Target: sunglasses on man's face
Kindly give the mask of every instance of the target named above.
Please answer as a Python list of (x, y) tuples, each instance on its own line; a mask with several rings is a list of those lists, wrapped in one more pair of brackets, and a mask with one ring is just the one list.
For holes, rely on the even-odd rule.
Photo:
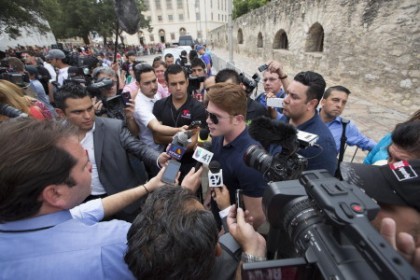
[(206, 110), (206, 118), (210, 118), (210, 119), (212, 122), (213, 123), (217, 125), (219, 123), (219, 119), (218, 118), (215, 114), (211, 113)]

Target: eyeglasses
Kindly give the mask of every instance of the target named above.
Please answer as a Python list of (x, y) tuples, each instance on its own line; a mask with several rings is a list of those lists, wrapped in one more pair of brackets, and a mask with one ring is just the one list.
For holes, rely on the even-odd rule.
[[(218, 124), (220, 119), (227, 118), (228, 118), (228, 117), (224, 117), (215, 115), (216, 114), (211, 113), (206, 110), (206, 118), (211, 118), (209, 119), (213, 122), (212, 123), (217, 125)], [(234, 116), (230, 115), (229, 117), (232, 117)], [(237, 114), (233, 115), (236, 116), (236, 115)]]
[(219, 123), (219, 119), (215, 114), (211, 113), (206, 110), (206, 118), (210, 118), (210, 119), (212, 122), (213, 123), (217, 125)]
[(268, 81), (273, 82), (279, 79), (277, 78), (267, 78), (269, 79), (266, 78), (262, 80), (264, 81), (262, 82), (266, 83)]

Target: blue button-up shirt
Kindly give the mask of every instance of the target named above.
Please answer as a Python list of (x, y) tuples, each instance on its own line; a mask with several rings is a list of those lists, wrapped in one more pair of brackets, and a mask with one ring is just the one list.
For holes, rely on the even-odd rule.
[[(350, 146), (355, 145), (363, 150), (371, 150), (376, 144), (376, 142), (361, 133), (353, 122), (350, 121), (346, 127), (346, 136), (347, 140), (346, 143)], [(336, 146), (337, 152), (341, 151), (340, 150), (340, 145), (343, 128), (342, 123), (342, 117), (336, 117), (333, 121), (325, 123), (333, 135)]]
[(123, 260), (126, 249), (126, 236), (130, 226), (128, 222), (113, 220), (114, 221), (87, 224), (80, 220), (72, 218), (70, 211), (62, 211), (38, 217), (0, 224), (0, 279), (61, 279), (135, 279)]

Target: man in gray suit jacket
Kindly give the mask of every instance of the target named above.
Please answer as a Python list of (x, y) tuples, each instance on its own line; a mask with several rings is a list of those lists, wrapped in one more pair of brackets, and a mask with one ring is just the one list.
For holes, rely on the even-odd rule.
[[(65, 118), (70, 122), (79, 128), (79, 138), (80, 142), (88, 154), (90, 162), (92, 163), (92, 191), (87, 200), (103, 197), (137, 186), (145, 182), (147, 176), (145, 170), (135, 171), (130, 163), (129, 156), (130, 154), (135, 156), (144, 162), (149, 168), (156, 169), (168, 160), (168, 156), (164, 153), (160, 154), (156, 151), (141, 143), (138, 139), (133, 136), (120, 120), (96, 117), (91, 98), (80, 84), (73, 82), (68, 82), (62, 86), (56, 94), (55, 99), (58, 115)], [(117, 217), (130, 221), (136, 216), (139, 206), (139, 202), (124, 209)]]

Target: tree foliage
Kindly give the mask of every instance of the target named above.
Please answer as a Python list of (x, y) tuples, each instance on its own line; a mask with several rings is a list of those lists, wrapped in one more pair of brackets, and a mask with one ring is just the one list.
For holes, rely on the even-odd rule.
[[(0, 27), (0, 34), (7, 33), (10, 37), (15, 38), (21, 35), (19, 31), (20, 27), (37, 27), (41, 33), (50, 30), (49, 24), (56, 38), (61, 39), (75, 37), (81, 37), (88, 45), (90, 32), (95, 31), (102, 36), (106, 38), (115, 33), (116, 27), (116, 17), (114, 7), (114, 0), (16, 0), (0, 0)], [(140, 27), (145, 28), (149, 27), (149, 23), (141, 13)], [(143, 0), (135, 0), (140, 14), (144, 9)], [(48, 24), (45, 20), (48, 20)]]
[[(66, 0), (55, 0), (60, 4), (61, 11), (49, 15), (48, 19), (55, 35), (58, 38), (82, 37), (85, 43), (89, 44), (89, 33), (95, 31), (105, 38), (109, 37), (116, 32), (116, 21), (117, 23), (114, 7), (114, 0), (74, 0), (70, 1)], [(140, 15), (141, 19), (140, 23), (140, 27), (148, 27), (149, 23), (141, 13)], [(140, 13), (144, 8), (142, 0), (135, 0), (138, 6), (138, 9)]]
[(48, 24), (44, 19), (46, 18), (46, 14), (59, 7), (55, 5), (57, 1), (53, 0), (0, 0), (0, 35), (5, 34), (9, 36), (10, 38), (15, 39), (21, 35), (19, 28), (25, 28), (29, 30), (38, 29), (39, 33), (44, 33), (50, 30)]
[(271, 0), (233, 0), (233, 17), (234, 19), (243, 15), (247, 13), (268, 3)]

